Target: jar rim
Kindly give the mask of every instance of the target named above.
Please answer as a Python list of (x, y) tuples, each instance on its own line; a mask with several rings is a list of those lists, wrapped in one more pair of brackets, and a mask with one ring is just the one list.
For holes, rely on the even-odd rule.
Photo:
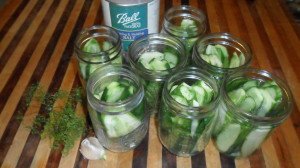
[[(252, 61), (252, 51), (248, 44), (244, 41), (238, 37), (234, 35), (230, 34), (226, 32), (220, 32), (216, 33), (212, 33), (205, 35), (201, 38), (197, 40), (193, 49), (194, 55), (193, 53), (193, 58), (199, 61), (210, 69), (214, 69), (219, 72), (226, 71), (226, 72), (231, 71), (239, 71), (250, 65)], [(215, 66), (211, 64), (204, 60), (203, 59), (201, 56), (201, 54), (198, 49), (201, 47), (202, 43), (204, 43), (209, 40), (213, 40), (211, 39), (222, 39), (219, 41), (224, 42), (227, 40), (231, 42), (235, 42), (239, 44), (240, 48), (242, 48), (246, 51), (245, 53), (243, 52), (244, 55), (248, 55), (246, 57), (245, 63), (243, 65), (233, 68), (227, 68)], [(212, 43), (208, 43), (211, 44), (220, 44), (216, 42)], [(206, 44), (203, 46), (207, 46), (207, 44)]]
[[(170, 106), (177, 115), (182, 116), (186, 118), (196, 119), (205, 117), (214, 113), (214, 109), (216, 108), (216, 104), (218, 104), (219, 103), (220, 95), (217, 82), (214, 78), (210, 78), (210, 74), (207, 72), (196, 67), (190, 66), (173, 73), (169, 79), (165, 82), (163, 90), (163, 100), (168, 102), (168, 106)], [(187, 79), (202, 80), (208, 84), (213, 90), (214, 91), (213, 98), (209, 104), (203, 106), (197, 107), (183, 105), (183, 104), (179, 103), (171, 96), (169, 91), (174, 84), (175, 83), (180, 81), (184, 81), (184, 79)], [(180, 111), (174, 109), (176, 109), (183, 109)], [(180, 77), (180, 80), (175, 78)], [(186, 113), (181, 113), (184, 112)]]
[[(224, 81), (221, 87), (221, 92), (222, 96), (227, 103), (228, 106), (235, 110), (230, 110), (233, 114), (241, 118), (247, 119), (247, 120), (257, 124), (260, 125), (268, 125), (272, 124), (277, 125), (284, 121), (290, 114), (292, 111), (293, 104), (292, 100), (293, 100), (291, 92), (289, 88), (285, 82), (277, 76), (265, 70), (254, 68), (249, 68), (232, 74), (227, 78)], [(226, 92), (226, 88), (227, 84), (238, 77), (243, 77), (247, 73), (252, 73), (257, 75), (261, 75), (263, 77), (269, 78), (275, 81), (276, 83), (280, 88), (284, 97), (287, 99), (285, 105), (284, 103), (284, 108), (285, 112), (282, 114), (278, 116), (258, 116), (254, 114), (241, 109), (236, 106), (230, 98)]]
[[(147, 80), (156, 81), (164, 81), (170, 74), (171, 73), (183, 67), (187, 64), (188, 58), (185, 51), (185, 48), (182, 42), (176, 38), (166, 34), (156, 33), (152, 33), (142, 37), (136, 40), (129, 46), (128, 55), (128, 60), (130, 64), (134, 69), (138, 71), (138, 75), (139, 73), (143, 78), (147, 78)], [(164, 41), (163, 42), (169, 43), (171, 44), (165, 46), (170, 46), (175, 47), (179, 53), (179, 58), (180, 56), (183, 60), (184, 61), (180, 61), (175, 67), (169, 69), (156, 71), (151, 70), (147, 69), (144, 67), (139, 65), (137, 61), (139, 59), (134, 59), (135, 56), (140, 56), (143, 52), (147, 51), (147, 50), (146, 46), (143, 51), (139, 53), (135, 53), (135, 52), (134, 48), (139, 44), (147, 41), (147, 45), (154, 44), (154, 40)]]
[[(100, 110), (95, 110), (98, 112), (110, 115), (118, 115), (126, 113), (138, 106), (143, 100), (144, 98), (144, 87), (143, 87), (141, 79), (133, 72), (132, 68), (126, 65), (112, 64), (108, 65), (106, 65), (94, 71), (88, 80), (86, 90), (87, 91), (88, 103), (95, 109), (102, 109)], [(98, 85), (97, 85), (101, 80), (102, 82), (105, 78), (109, 78), (114, 76), (124, 76), (128, 78), (135, 83), (138, 87), (137, 86), (137, 91), (131, 96), (124, 100), (116, 102), (108, 102), (102, 101), (98, 99), (94, 96), (93, 92)], [(123, 72), (120, 74), (116, 72), (118, 72)], [(106, 73), (107, 70), (110, 73)], [(128, 108), (129, 105), (132, 108)], [(109, 111), (105, 110), (109, 108)]]
[[(121, 51), (121, 41), (120, 36), (116, 29), (113, 28), (105, 25), (93, 25), (93, 26), (86, 28), (82, 29), (77, 36), (74, 43), (74, 47), (76, 52), (78, 53), (77, 56), (79, 59), (85, 62), (93, 64), (102, 63), (108, 62), (113, 60), (117, 58)], [(88, 34), (88, 37), (97, 37), (92, 35), (96, 33), (89, 33), (89, 32), (94, 30), (102, 30), (111, 31), (115, 37), (116, 41), (116, 45), (115, 45), (107, 50), (98, 52), (96, 53), (86, 52), (81, 49), (80, 36), (85, 35), (83, 34)], [(115, 56), (105, 61), (93, 62), (85, 60), (82, 56), (84, 55), (92, 57), (104, 55), (108, 53), (113, 53), (116, 52)], [(98, 36), (101, 35), (105, 35), (105, 33), (97, 33)], [(114, 36), (110, 36), (108, 37), (112, 37)]]

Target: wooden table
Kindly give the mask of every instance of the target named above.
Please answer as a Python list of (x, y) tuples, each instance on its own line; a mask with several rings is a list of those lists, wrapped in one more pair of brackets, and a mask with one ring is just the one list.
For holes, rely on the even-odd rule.
[[(293, 93), (295, 104), (292, 115), (280, 126), (255, 154), (248, 158), (237, 160), (219, 154), (211, 142), (202, 153), (190, 158), (183, 158), (172, 155), (162, 147), (157, 137), (153, 118), (151, 120), (149, 133), (140, 146), (131, 152), (121, 153), (114, 153), (108, 152), (107, 161), (86, 161), (78, 151), (80, 140), (78, 140), (69, 155), (62, 157), (59, 151), (51, 150), (49, 140), (45, 139), (41, 140), (37, 135), (32, 134), (26, 126), (30, 125), (40, 110), (40, 104), (36, 103), (34, 107), (22, 108), (24, 101), (24, 92), (31, 85), (38, 82), (46, 89), (53, 91), (58, 89), (69, 90), (79, 85), (79, 81), (73, 55), (73, 44), (76, 34), (84, 27), (88, 27), (95, 24), (101, 24), (103, 20), (100, 0), (8, 0), (8, 3), (0, 11), (0, 154), (0, 166), (5, 167), (107, 167), (134, 167), (138, 168), (145, 167), (207, 167), (211, 168), (220, 167), (268, 167), (272, 168), (281, 167), (299, 167), (300, 163), (300, 82), (300, 39), (299, 25), (293, 22), (282, 0), (207, 0), (189, 1), (169, 0), (161, 1), (160, 16), (169, 8), (174, 5), (189, 4), (203, 10), (207, 15), (209, 26), (209, 32), (229, 32), (240, 37), (251, 45), (254, 55), (253, 66), (268, 70), (286, 80)], [(86, 108), (78, 104), (76, 111), (82, 115), (86, 114)], [(21, 123), (16, 119), (21, 113), (24, 117)]]

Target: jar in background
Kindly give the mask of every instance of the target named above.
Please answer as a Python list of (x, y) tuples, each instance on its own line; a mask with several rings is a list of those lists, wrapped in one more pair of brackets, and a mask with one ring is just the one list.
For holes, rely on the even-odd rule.
[[(135, 71), (140, 77), (144, 79), (145, 96), (147, 104), (147, 110), (152, 114), (156, 113), (160, 100), (162, 88), (165, 81), (171, 72), (175, 71), (182, 68), (187, 65), (187, 57), (185, 53), (184, 45), (177, 39), (168, 35), (164, 34), (151, 34), (147, 36), (139, 39), (133, 42), (130, 46), (128, 53), (128, 61)], [(163, 70), (151, 70), (144, 67), (140, 60), (142, 55), (149, 52), (157, 53), (158, 52), (162, 54), (168, 52), (174, 53), (176, 55), (177, 63), (174, 68), (170, 68)]]
[(292, 96), (288, 87), (282, 80), (266, 71), (254, 69), (246, 69), (229, 75), (225, 80), (221, 88), (221, 101), (218, 110), (218, 118), (213, 133), (213, 138), (215, 145), (220, 152), (226, 155), (239, 158), (242, 157), (246, 157), (252, 154), (268, 137), (276, 127), (278, 127), (290, 114), (292, 107)]
[(98, 69), (92, 74), (87, 83), (87, 95), (89, 115), (91, 119), (94, 131), (100, 143), (107, 149), (116, 152), (124, 152), (133, 149), (139, 145), (147, 133), (149, 121), (149, 115), (145, 112), (144, 95), (144, 91), (141, 79), (134, 73), (130, 67), (119, 65), (108, 65)]
[(84, 87), (86, 86), (86, 82), (93, 71), (94, 71), (98, 68), (111, 63), (118, 64), (122, 64), (122, 51), (120, 37), (116, 30), (110, 27), (100, 25), (96, 25), (89, 28), (82, 30), (78, 35), (75, 41), (75, 54), (77, 58), (78, 69), (80, 75), (80, 79)]
[(127, 52), (129, 46), (133, 41), (142, 36), (153, 33), (158, 33), (159, 19), (159, 15), (160, 11), (159, 8), (160, 4), (160, 0), (102, 0), (102, 6), (105, 24), (114, 28), (116, 28), (121, 37), (123, 49)]
[[(188, 157), (196, 154), (204, 150), (210, 139), (216, 116), (216, 108), (219, 101), (219, 89), (215, 80), (209, 77), (208, 73), (197, 68), (193, 67), (188, 67), (173, 74), (165, 83), (162, 96), (162, 102), (158, 116), (159, 129), (158, 130), (160, 139), (162, 143), (170, 152), (179, 156)], [(203, 104), (195, 106), (194, 101), (199, 99), (207, 99), (207, 101)], [(194, 95), (187, 101), (193, 101), (192, 105), (188, 104), (184, 104), (185, 99), (191, 95)], [(191, 93), (198, 93), (199, 89), (202, 94), (195, 95)], [(186, 91), (188, 87), (190, 91)], [(208, 88), (210, 91), (206, 92)], [(200, 86), (206, 86), (203, 88)]]
[(223, 80), (223, 78), (226, 74), (235, 72), (246, 68), (250, 65), (252, 58), (252, 53), (247, 43), (246, 43), (237, 37), (227, 33), (215, 33), (211, 34), (207, 34), (197, 41), (193, 50), (192, 59), (194, 64), (201, 69), (205, 69), (214, 77), (221, 83)]
[(171, 8), (165, 13), (163, 22), (162, 27), (162, 33), (165, 33), (178, 38), (182, 40), (184, 43), (189, 54), (191, 54), (193, 46), (198, 38), (205, 34), (207, 28), (206, 27), (206, 17), (204, 13), (200, 10), (196, 8), (190, 6), (184, 5), (180, 6), (176, 6)]

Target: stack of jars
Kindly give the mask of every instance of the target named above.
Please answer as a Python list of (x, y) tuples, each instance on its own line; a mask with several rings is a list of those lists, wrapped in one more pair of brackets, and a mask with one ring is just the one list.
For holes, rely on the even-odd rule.
[(160, 33), (146, 35), (133, 41), (126, 52), (122, 51), (120, 36), (116, 30), (107, 26), (94, 26), (81, 32), (78, 36), (75, 45), (75, 52), (78, 59), (79, 72), (83, 86), (86, 87), (89, 114), (96, 134), (100, 142), (105, 148), (117, 152), (130, 150), (136, 147), (145, 136), (148, 129), (149, 117), (155, 117), (158, 121), (158, 135), (164, 147), (173, 153), (179, 156), (189, 157), (203, 151), (211, 138), (218, 150), (226, 155), (239, 158), (249, 156), (258, 148), (277, 126), (281, 124), (290, 114), (292, 106), (292, 97), (289, 89), (283, 81), (274, 75), (264, 70), (249, 68), (252, 58), (252, 54), (248, 45), (239, 38), (227, 33), (216, 33), (206, 34), (206, 18), (203, 12), (190, 6), (178, 6), (170, 9), (166, 12)]

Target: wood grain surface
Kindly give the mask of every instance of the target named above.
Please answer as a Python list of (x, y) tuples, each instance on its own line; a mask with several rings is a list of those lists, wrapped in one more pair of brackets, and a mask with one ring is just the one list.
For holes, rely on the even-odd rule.
[[(206, 167), (210, 168), (225, 167), (251, 168), (262, 167), (277, 168), (282, 167), (295, 168), (300, 167), (300, 54), (300, 33), (299, 24), (295, 23), (283, 0), (165, 0), (161, 0), (160, 9), (160, 22), (165, 11), (173, 6), (183, 4), (190, 5), (200, 9), (207, 15), (208, 25), (208, 32), (228, 32), (241, 38), (250, 45), (254, 55), (252, 66), (270, 71), (286, 81), (292, 92), (294, 99), (294, 107), (291, 116), (280, 126), (274, 132), (254, 154), (247, 158), (235, 160), (218, 153), (211, 141), (204, 151), (197, 155), (189, 158), (176, 157), (168, 152), (161, 144), (157, 136), (155, 120), (151, 117), (149, 131), (142, 143), (133, 151), (122, 153), (108, 152), (106, 161), (89, 161), (83, 158), (78, 150), (81, 139), (77, 140), (74, 147), (67, 156), (62, 156), (59, 150), (52, 150), (49, 139), (43, 139), (29, 131), (27, 126), (31, 125), (37, 115), (45, 113), (44, 106), (37, 102), (32, 102), (33, 106), (25, 107), (24, 93), (32, 84), (39, 83), (47, 90), (53, 92), (59, 89), (70, 90), (80, 85), (73, 53), (73, 46), (76, 35), (81, 29), (97, 24), (102, 24), (103, 18), (100, 0), (7, 0), (7, 4), (0, 9), (0, 167), (59, 167), (63, 168), (72, 167), (106, 167), (165, 168), (170, 167), (187, 168)], [(86, 116), (87, 112), (86, 107), (81, 104), (77, 104), (76, 111), (79, 115)], [(24, 117), (21, 122), (17, 119), (20, 115)]]

